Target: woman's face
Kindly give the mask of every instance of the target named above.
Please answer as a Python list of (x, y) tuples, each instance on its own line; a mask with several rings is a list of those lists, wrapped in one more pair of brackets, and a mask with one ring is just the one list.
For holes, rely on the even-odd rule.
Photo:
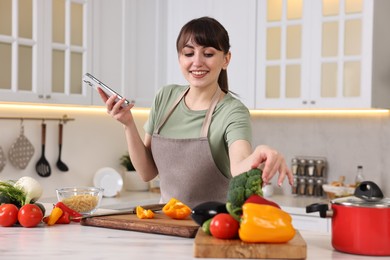
[(218, 78), (221, 70), (226, 69), (229, 63), (230, 59), (230, 51), (226, 56), (223, 52), (211, 47), (206, 47), (195, 44), (190, 40), (184, 47), (179, 54), (179, 63), (183, 74), (186, 79), (189, 83), (191, 87), (195, 87), (204, 88), (218, 84)]

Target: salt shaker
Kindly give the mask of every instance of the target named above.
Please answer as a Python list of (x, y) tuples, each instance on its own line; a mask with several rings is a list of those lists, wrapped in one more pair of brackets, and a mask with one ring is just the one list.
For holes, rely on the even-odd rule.
[(272, 183), (268, 183), (262, 188), (263, 194), (263, 196), (266, 197), (271, 197), (273, 195), (274, 189), (272, 185)]

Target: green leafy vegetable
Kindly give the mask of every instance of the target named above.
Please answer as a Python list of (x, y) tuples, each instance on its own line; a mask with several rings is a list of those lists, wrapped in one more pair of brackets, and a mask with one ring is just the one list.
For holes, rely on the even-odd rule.
[(254, 194), (258, 195), (263, 196), (262, 189), (262, 170), (255, 168), (257, 169), (252, 169), (247, 172), (245, 172), (234, 177), (230, 180), (227, 198), (226, 208), (230, 215), (232, 215), (235, 219), (239, 221), (242, 213), (242, 206), (247, 198)]
[(12, 181), (8, 181), (4, 182), (0, 182), (0, 191), (1, 197), (6, 198), (10, 201), (8, 202), (15, 205), (19, 208), (24, 205), (25, 199), (26, 199), (26, 195), (24, 191), (16, 187), (14, 187), (14, 182)]

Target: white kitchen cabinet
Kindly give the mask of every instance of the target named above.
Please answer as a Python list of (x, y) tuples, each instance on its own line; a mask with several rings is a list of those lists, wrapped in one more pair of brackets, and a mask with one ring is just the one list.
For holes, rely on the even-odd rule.
[[(135, 100), (135, 107), (150, 107), (153, 101), (154, 96), (159, 87), (163, 85), (165, 74), (165, 61), (166, 51), (165, 47), (166, 27), (165, 29), (166, 21), (165, 1), (153, 0), (114, 0), (110, 1), (102, 0), (94, 0), (95, 7), (94, 24), (94, 55), (93, 74), (103, 82), (116, 91), (128, 99)], [(103, 104), (98, 94), (94, 91), (93, 96), (93, 105), (99, 105)]]
[(82, 86), (81, 81), (82, 75), (91, 68), (91, 42), (92, 36), (91, 32), (92, 20), (92, 1), (86, 0), (54, 0), (50, 1), (36, 0), (5, 0), (0, 2), (0, 15), (2, 19), (0, 25), (0, 85), (1, 101), (6, 101), (66, 104), (91, 104), (91, 90)]
[(331, 231), (331, 219), (326, 218), (322, 218), (318, 216), (311, 215), (305, 214), (306, 215), (301, 214), (297, 214), (294, 210), (293, 212), (289, 212), (289, 210), (285, 210), (291, 215), (292, 219), (292, 223), (295, 229), (300, 230), (309, 231), (313, 231), (323, 233), (330, 233)]
[(178, 62), (176, 46), (176, 40), (182, 26), (192, 19), (204, 16), (209, 16), (215, 18), (225, 27), (229, 34), (232, 56), (231, 61), (227, 70), (230, 90), (238, 94), (240, 99), (249, 107), (254, 107), (255, 67), (256, 56), (254, 52), (256, 45), (256, 0), (245, 0), (247, 1), (231, 0), (197, 1), (189, 0), (169, 0), (167, 3), (167, 52), (166, 57), (167, 69), (166, 84), (178, 83), (179, 84), (188, 84), (182, 76)]
[(390, 38), (384, 25), (390, 23), (390, 18), (387, 13), (390, 8), (390, 2), (382, 0), (259, 0), (258, 5), (257, 57), (256, 94), (256, 108), (390, 108), (390, 79), (388, 75), (390, 67)]

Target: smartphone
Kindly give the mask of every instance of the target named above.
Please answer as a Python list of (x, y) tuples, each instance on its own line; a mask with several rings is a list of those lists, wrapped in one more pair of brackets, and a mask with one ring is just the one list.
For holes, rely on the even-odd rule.
[[(118, 102), (120, 99), (124, 98), (122, 96), (95, 77), (89, 73), (86, 73), (83, 78), (83, 82), (91, 87), (93, 87), (97, 92), (97, 88), (100, 87), (109, 97), (113, 95), (117, 95), (117, 99), (114, 101)], [(136, 103), (133, 101), (125, 100), (125, 101), (122, 105), (122, 107), (125, 107), (131, 104), (132, 104)]]

